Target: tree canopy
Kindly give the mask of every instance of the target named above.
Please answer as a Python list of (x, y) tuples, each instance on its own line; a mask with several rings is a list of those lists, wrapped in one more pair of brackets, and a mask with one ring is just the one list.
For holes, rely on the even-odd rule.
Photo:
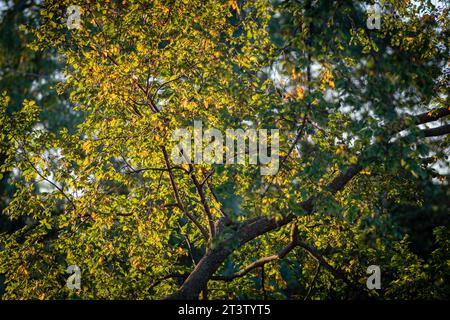
[[(16, 230), (0, 233), (0, 273), (5, 275), (4, 299), (59, 299), (63, 298), (106, 299), (122, 298), (139, 299), (228, 299), (257, 298), (280, 299), (442, 299), (450, 297), (450, 235), (448, 173), (449, 125), (449, 6), (440, 2), (380, 0), (381, 28), (367, 28), (373, 1), (279, 0), (102, 1), (45, 0), (40, 8), (38, 23), (26, 23), (20, 30), (29, 40), (29, 48), (40, 54), (52, 52), (63, 68), (55, 88), (59, 95), (69, 95), (71, 110), (66, 114), (57, 110), (54, 117), (81, 114), (84, 120), (74, 129), (42, 126), (42, 114), (51, 112), (45, 99), (22, 98), (21, 109), (12, 112), (9, 89), (1, 97), (0, 168), (14, 190), (3, 213), (12, 221), (20, 219), (27, 222)], [(175, 164), (170, 156), (176, 144), (171, 133), (180, 128), (192, 128), (195, 121), (201, 121), (206, 129), (278, 129), (280, 133), (279, 169), (275, 175), (261, 175), (260, 164)], [(67, 266), (78, 265), (82, 271), (80, 290), (66, 288)], [(366, 286), (368, 266), (377, 265), (381, 268), (381, 290), (369, 290)], [(80, 6), (80, 28), (68, 28), (69, 6)]]

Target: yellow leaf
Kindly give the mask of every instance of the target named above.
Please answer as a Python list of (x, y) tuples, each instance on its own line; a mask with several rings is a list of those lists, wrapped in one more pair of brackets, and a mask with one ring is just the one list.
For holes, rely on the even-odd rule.
[(240, 10), (237, 4), (236, 0), (229, 0), (229, 4), (231, 5), (232, 9), (236, 10), (238, 14), (240, 14)]
[(293, 68), (291, 74), (291, 78), (292, 80), (296, 80), (297, 76), (295, 68)]
[(351, 164), (355, 164), (359, 161), (358, 160), (357, 156), (353, 155), (354, 156), (351, 156), (349, 160)]
[(304, 96), (304, 88), (300, 86), (296, 87), (296, 97), (300, 100), (302, 100)]
[(345, 150), (343, 145), (339, 145), (337, 148), (335, 154), (336, 152), (336, 155), (344, 154), (344, 152)]

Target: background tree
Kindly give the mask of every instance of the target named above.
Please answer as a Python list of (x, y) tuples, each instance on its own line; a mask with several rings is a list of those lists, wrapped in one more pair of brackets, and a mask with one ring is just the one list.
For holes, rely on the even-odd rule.
[[(71, 102), (86, 116), (75, 132), (38, 130), (33, 124), (40, 111), (34, 102), (25, 100), (24, 109), (11, 115), (6, 112), (7, 98), (3, 97), (2, 128), (2, 152), (7, 155), (2, 171), (17, 170), (16, 193), (6, 210), (11, 219), (27, 216), (33, 222), (11, 234), (1, 235), (0, 272), (7, 274), (6, 298), (189, 298), (254, 298), (346, 299), (357, 298), (448, 298), (449, 252), (448, 203), (439, 201), (438, 210), (425, 209), (441, 197), (448, 197), (448, 92), (448, 7), (439, 7), (428, 1), (383, 1), (382, 29), (369, 31), (366, 26), (368, 1), (128, 1), (105, 3), (82, 1), (82, 28), (68, 30), (65, 16), (71, 1), (46, 1), (39, 28), (34, 28), (36, 49), (58, 48), (67, 65), (60, 92), (71, 92)], [(177, 128), (192, 126), (194, 119), (224, 131), (229, 128), (281, 129), (280, 171), (274, 176), (261, 176), (258, 165), (173, 165), (170, 155), (175, 143), (169, 137)], [(432, 231), (421, 255), (411, 250), (407, 234), (412, 230), (403, 208), (418, 208), (438, 219), (427, 227)], [(67, 266), (74, 264), (82, 268), (82, 289), (72, 293), (64, 286)], [(382, 291), (366, 291), (366, 267), (375, 264), (382, 267)]]
[[(39, 116), (39, 126), (44, 126), (48, 130), (58, 132), (63, 126), (73, 131), (74, 125), (80, 121), (80, 115), (72, 110), (67, 101), (68, 95), (64, 93), (57, 95), (53, 87), (56, 82), (61, 80), (61, 74), (57, 72), (61, 67), (61, 63), (58, 59), (55, 50), (39, 51), (33, 50), (27, 47), (33, 40), (33, 35), (20, 30), (20, 26), (25, 24), (34, 27), (39, 26), (39, 12), (41, 5), (40, 1), (21, 1), (0, 1), (0, 92), (7, 92), (10, 99), (7, 109), (9, 115), (18, 110), (25, 99), (32, 99), (44, 106)], [(0, 184), (0, 232), (11, 232), (23, 226), (26, 217), (12, 221), (2, 212), (14, 193), (14, 188), (9, 181), (16, 177), (9, 172), (3, 172)], [(0, 152), (0, 165), (4, 164), (6, 155)], [(0, 274), (0, 296), (3, 291), (3, 278)], [(1, 143), (8, 144), (6, 140)]]

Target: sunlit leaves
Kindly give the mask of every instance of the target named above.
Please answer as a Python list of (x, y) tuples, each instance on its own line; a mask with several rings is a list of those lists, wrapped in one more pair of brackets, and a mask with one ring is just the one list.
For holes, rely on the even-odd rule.
[[(302, 239), (322, 253), (333, 267), (347, 274), (353, 283), (364, 283), (366, 265), (377, 263), (385, 265), (393, 288), (383, 293), (371, 293), (374, 297), (415, 294), (406, 289), (414, 276), (428, 280), (430, 270), (422, 259), (409, 252), (407, 242), (388, 210), (390, 205), (421, 205), (426, 199), (415, 181), (430, 179), (429, 169), (420, 162), (432, 151), (437, 159), (445, 159), (445, 144), (430, 139), (419, 143), (420, 130), (406, 115), (433, 104), (444, 105), (445, 99), (432, 87), (446, 56), (432, 44), (443, 42), (443, 34), (432, 29), (437, 22), (420, 20), (401, 3), (394, 8), (405, 18), (398, 20), (385, 17), (383, 30), (371, 32), (364, 25), (365, 12), (357, 5), (327, 1), (306, 3), (255, 1), (159, 1), (83, 2), (82, 28), (68, 30), (63, 12), (72, 1), (47, 1), (42, 13), (43, 27), (34, 30), (36, 48), (57, 48), (66, 63), (65, 76), (58, 87), (59, 93), (69, 92), (72, 106), (86, 117), (74, 133), (64, 130), (52, 135), (38, 126), (39, 109), (34, 101), (25, 100), (21, 112), (6, 114), (7, 96), (2, 97), (2, 151), (8, 156), (2, 171), (15, 170), (17, 190), (6, 211), (12, 218), (27, 217), (27, 225), (12, 235), (1, 235), (0, 271), (8, 276), (7, 298), (164, 298), (180, 285), (180, 278), (159, 280), (173, 273), (190, 273), (208, 248), (216, 248), (225, 237), (235, 237), (228, 244), (234, 251), (216, 273), (229, 275), (261, 257), (275, 254), (289, 241), (289, 228), (283, 227), (242, 246), (234, 235), (236, 224), (222, 226), (225, 231), (209, 243), (194, 222), (207, 227), (209, 213), (215, 223), (225, 214), (235, 223), (261, 216), (280, 220), (287, 215), (295, 216)], [(262, 177), (257, 166), (200, 164), (175, 166), (165, 160), (163, 150), (173, 150), (171, 135), (175, 129), (192, 127), (194, 120), (201, 120), (207, 128), (281, 129), (281, 168), (276, 176)], [(353, 291), (325, 270), (317, 269), (317, 261), (298, 247), (286, 259), (266, 266), (263, 284), (261, 268), (238, 280), (238, 285), (212, 281), (209, 294), (214, 298), (256, 298), (264, 291), (269, 298), (307, 297), (310, 282), (315, 278), (316, 289), (309, 298), (352, 298)], [(360, 162), (366, 168), (335, 195), (328, 184), (350, 167)], [(71, 293), (64, 285), (66, 266), (76, 263), (83, 271), (83, 289)], [(436, 232), (440, 247), (433, 254), (433, 264), (440, 267), (436, 282), (444, 277), (443, 257), (448, 252), (445, 231)], [(393, 142), (391, 138), (404, 125), (408, 134)], [(301, 204), (314, 198), (314, 210), (308, 213)], [(412, 267), (397, 276), (396, 271), (405, 262)], [(35, 185), (46, 186), (46, 191), (37, 192)], [(192, 178), (201, 182), (201, 195)]]

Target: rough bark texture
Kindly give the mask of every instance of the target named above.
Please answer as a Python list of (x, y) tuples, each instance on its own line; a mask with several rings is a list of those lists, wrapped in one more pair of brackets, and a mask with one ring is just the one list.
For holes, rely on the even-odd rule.
[(224, 244), (208, 250), (183, 284), (176, 293), (168, 297), (168, 299), (189, 300), (197, 299), (199, 294), (206, 285), (208, 281), (224, 261), (229, 254), (231, 254), (232, 250), (226, 247), (225, 248)]

